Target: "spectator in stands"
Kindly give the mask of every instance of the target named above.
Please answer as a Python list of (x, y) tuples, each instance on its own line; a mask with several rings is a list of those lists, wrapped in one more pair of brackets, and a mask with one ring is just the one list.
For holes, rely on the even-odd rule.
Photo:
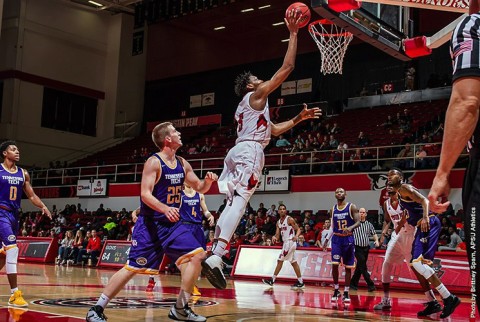
[(82, 226), (76, 233), (73, 244), (72, 245), (72, 253), (67, 260), (67, 264), (70, 260), (72, 264), (76, 264), (76, 260), (78, 256), (80, 250), (86, 247), (88, 242), (88, 240), (91, 236), (91, 232), (89, 231), (85, 232), (85, 230)]
[(311, 245), (305, 240), (305, 236), (303, 235), (299, 235), (297, 242), (297, 247), (308, 247)]
[(444, 217), (441, 220), (441, 224), (442, 224), (440, 233), (439, 240), (442, 244), (442, 242), (445, 244), (449, 242), (450, 236), (449, 228), (453, 225), (452, 224), (448, 218)]
[(251, 207), (250, 202), (247, 202), (246, 208), (245, 209), (245, 213), (248, 214), (255, 213), (253, 207)]
[(261, 238), (262, 235), (260, 230), (259, 229), (255, 227), (254, 230), (254, 232), (252, 236), (248, 241), (249, 244), (258, 244), (260, 242)]
[(208, 256), (212, 254), (212, 249), (214, 242), (215, 237), (215, 233), (214, 230), (210, 230), (208, 234), (208, 241), (206, 245), (206, 251)]
[(116, 239), (116, 232), (117, 224), (113, 221), (112, 217), (108, 217), (107, 220), (107, 221), (103, 227), (105, 232), (107, 233), (108, 239)]
[(81, 204), (79, 203), (77, 204), (77, 208), (76, 210), (78, 214), (83, 214), (84, 212), (85, 211), (81, 208)]
[(370, 149), (363, 149), (361, 156), (361, 160), (364, 160), (360, 162), (359, 163), (359, 170), (362, 171), (371, 171), (372, 169), (372, 161), (367, 161), (370, 160), (371, 160), (375, 158), (376, 157), (372, 155)]
[(330, 135), (329, 138), (329, 145), (331, 149), (335, 149), (337, 148), (339, 144), (337, 140), (334, 135)]
[(314, 149), (318, 151), (319, 149), (320, 151), (320, 141), (319, 143), (318, 139), (316, 135), (313, 139), (312, 146)]
[(293, 154), (294, 154), (305, 151), (304, 150), (304, 144), (300, 142), (295, 142), (290, 150), (290, 153)]
[(258, 229), (259, 230), (263, 230), (263, 226), (265, 222), (265, 218), (262, 211), (260, 210), (258, 211), (257, 212), (256, 220), (255, 222)]
[(315, 222), (312, 218), (312, 211), (310, 210), (305, 210), (303, 214), (304, 219), (303, 224), (303, 225), (307, 224), (311, 226), (309, 227), (313, 227), (315, 223)]
[(63, 265), (66, 264), (68, 257), (71, 253), (73, 249), (73, 245), (74, 239), (73, 232), (70, 230), (68, 230), (65, 235), (65, 236), (62, 240), (59, 249), (56, 263), (59, 265)]
[(101, 249), (101, 242), (100, 237), (97, 236), (97, 234), (96, 230), (92, 230), (91, 233), (91, 237), (88, 241), (86, 248), (82, 248), (79, 252), (77, 258), (77, 264), (79, 264), (84, 261), (83, 260), (83, 255), (88, 255), (91, 259), (92, 265), (95, 266), (97, 262), (97, 258), (100, 253)]
[(311, 146), (314, 141), (314, 135), (313, 137), (312, 133), (309, 133), (307, 136), (307, 140), (306, 138), (305, 143), (308, 142), (310, 143)]
[[(323, 226), (323, 230), (321, 231), (320, 240), (317, 240), (315, 244), (316, 247), (322, 248), (327, 238), (330, 231), (330, 219), (326, 219)], [(331, 248), (331, 241), (329, 240), (327, 247), (327, 248)]]
[(363, 131), (360, 131), (358, 136), (357, 145), (362, 147), (370, 145), (369, 144), (369, 140), (365, 135)]
[(350, 161), (347, 165), (347, 169), (348, 169), (352, 171), (357, 171), (360, 169), (359, 166), (361, 164), (360, 159), (361, 161), (362, 157), (361, 149), (357, 148), (354, 153), (350, 155)]
[(205, 141), (202, 147), (201, 148), (200, 153), (209, 153), (211, 151), (212, 147), (209, 141), (209, 138), (207, 137), (206, 136)]
[(302, 147), (305, 143), (305, 142), (301, 136), (300, 134), (298, 135), (297, 136), (297, 137), (294, 142), (295, 144), (300, 143), (301, 143)]
[(267, 214), (267, 210), (264, 206), (264, 203), (260, 202), (262, 203), (259, 203), (259, 208), (257, 210), (257, 214), (259, 211), (262, 212), (263, 215), (266, 215)]
[(407, 143), (403, 149), (398, 153), (397, 158), (397, 159), (399, 159), (394, 162), (394, 166), (401, 169), (411, 169), (413, 166), (413, 151), (412, 151), (410, 143)]
[(331, 128), (329, 133), (332, 134), (337, 134), (341, 132), (343, 130), (338, 126), (337, 122), (334, 122), (334, 124), (332, 128)]
[(319, 149), (322, 150), (330, 150), (331, 148), (329, 141), (329, 137), (328, 136), (324, 136)]
[(233, 235), (232, 239), (230, 242), (230, 258), (234, 259), (241, 244), (242, 246), (243, 242), (243, 241), (238, 233), (235, 232)]
[(268, 209), (266, 214), (268, 215), (266, 216), (277, 217), (276, 205), (274, 204), (272, 204), (270, 209)]
[(315, 233), (311, 228), (312, 227), (308, 224), (307, 224), (304, 226), (305, 230), (305, 234), (304, 232), (305, 239), (310, 245), (314, 245), (315, 241), (316, 238)]
[(248, 219), (245, 228), (245, 232), (247, 236), (247, 239), (252, 239), (255, 234), (257, 230), (257, 228), (254, 220), (252, 219)]
[(139, 160), (139, 155), (137, 149), (134, 149), (133, 153), (132, 154), (129, 158), (129, 161), (132, 162), (137, 162), (138, 158)]
[(99, 216), (103, 216), (105, 215), (105, 211), (103, 203), (102, 205), (101, 203), (98, 209), (97, 208), (96, 215)]
[(433, 131), (433, 136), (442, 136), (444, 131), (444, 123), (440, 123), (437, 128)]
[(70, 212), (70, 205), (68, 204), (66, 204), (64, 208), (60, 213), (61, 214), (65, 216), (72, 214)]
[(144, 160), (148, 159), (149, 155), (148, 149), (146, 147), (142, 147), (141, 149), (139, 161), (146, 161)]
[(216, 150), (214, 149), (218, 148), (218, 142), (215, 136), (212, 136), (211, 140), (211, 144), (210, 144), (212, 148), (212, 150)]
[(412, 122), (413, 122), (413, 118), (410, 113), (408, 109), (404, 109), (403, 113), (401, 117), (402, 122), (409, 125), (409, 128)]
[(342, 142), (341, 140), (337, 147), (337, 150), (342, 151), (342, 150), (344, 151), (348, 149), (348, 145), (342, 140)]
[(419, 169), (423, 169), (427, 168), (428, 164), (427, 153), (424, 149), (422, 145), (417, 145), (416, 158), (416, 168)]
[(272, 221), (272, 217), (268, 216), (266, 216), (265, 223), (262, 228), (262, 229), (267, 235), (271, 236), (275, 235), (276, 229), (275, 223)]
[(391, 127), (394, 123), (393, 119), (391, 115), (388, 115), (387, 118), (384, 123), (383, 123), (378, 126), (382, 126), (386, 128), (387, 128)]
[(61, 232), (61, 227), (59, 222), (57, 222), (59, 221), (55, 222), (54, 227), (50, 229), (55, 233), (55, 235), (59, 235)]
[(466, 242), (462, 242), (458, 245), (457, 246), (456, 251), (459, 252), (466, 252)]
[(416, 72), (414, 67), (412, 66), (411, 66), (406, 70), (405, 75), (405, 90), (408, 91), (413, 91), (414, 89), (415, 78), (415, 74)]
[(311, 144), (310, 141), (307, 140), (305, 143), (305, 145), (303, 151), (306, 152), (311, 152), (315, 151), (315, 150)]
[(463, 242), (459, 235), (458, 235), (456, 230), (455, 227), (451, 226), (449, 227), (450, 241), (446, 246), (439, 246), (438, 250), (441, 251), (455, 251), (459, 244)]
[(293, 161), (293, 163), (290, 167), (291, 174), (296, 175), (302, 175), (307, 173), (306, 162), (305, 156), (303, 153), (298, 155), (297, 159)]
[(259, 244), (261, 246), (267, 246), (267, 239), (269, 239), (272, 237), (265, 232), (263, 231), (262, 230), (261, 237)]
[(381, 248), (386, 249), (388, 244), (391, 239), (393, 231), (392, 228), (388, 228), (387, 232), (383, 235), (383, 245), (382, 243)]
[(291, 143), (282, 135), (280, 135), (276, 142), (276, 147), (283, 148), (285, 148), (291, 146)]

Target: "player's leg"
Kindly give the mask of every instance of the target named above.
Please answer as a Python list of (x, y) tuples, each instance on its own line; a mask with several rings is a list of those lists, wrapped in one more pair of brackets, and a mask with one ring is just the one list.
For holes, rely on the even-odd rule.
[[(287, 254), (284, 258), (285, 261), (289, 261), (293, 268), (297, 277), (297, 282), (294, 283), (291, 287), (294, 289), (302, 289), (305, 287), (301, 273), (300, 268), (297, 262), (296, 253), (296, 247), (297, 245), (295, 241), (291, 240), (284, 242), (284, 250), (288, 250)], [(284, 254), (284, 252), (281, 253)]]
[[(478, 271), (478, 267), (480, 267), (480, 255), (477, 251), (477, 243), (472, 241), (472, 236), (480, 236), (480, 215), (476, 215), (476, 210), (480, 208), (480, 173), (479, 169), (480, 165), (480, 161), (475, 159), (471, 158), (466, 173), (462, 194), (462, 198), (465, 215), (464, 227), (465, 231), (465, 240), (467, 247), (467, 251), (469, 266), (471, 269), (471, 290), (472, 310), (469, 315), (474, 318), (480, 316), (480, 274)], [(478, 312), (475, 312), (475, 304), (476, 304)], [(475, 226), (475, 230), (471, 228)], [(477, 269), (472, 269), (474, 267)]]
[(331, 301), (336, 301), (340, 298), (339, 283), (339, 267), (341, 259), (341, 246), (339, 243), (339, 239), (340, 237), (334, 235), (332, 236), (331, 247), (331, 253), (332, 275), (334, 287), (334, 293), (331, 299)]
[(273, 274), (271, 278), (269, 279), (262, 279), (262, 282), (267, 285), (272, 286), (274, 285), (276, 278), (281, 270), (281, 267), (282, 269), (284, 261), (282, 253), (277, 261), (277, 263)]
[(2, 248), (5, 252), (5, 262), (7, 278), (10, 286), (11, 294), (8, 303), (9, 306), (22, 307), (28, 306), (28, 304), (24, 299), (22, 293), (18, 288), (17, 275), (17, 271), (18, 255), (19, 251), (16, 242), (16, 237), (18, 234), (18, 221), (14, 214), (6, 210), (0, 209), (0, 239), (4, 246)]
[(342, 256), (343, 260), (343, 263), (345, 267), (345, 284), (343, 298), (344, 303), (350, 303), (349, 293), (349, 289), (351, 282), (351, 270), (355, 268), (355, 248), (353, 236), (343, 238), (348, 238), (343, 248), (343, 252)]
[(301, 273), (301, 271), (297, 261), (296, 260), (292, 262), (291, 263), (291, 264), (297, 277), (297, 282), (291, 286), (294, 288), (297, 289), (302, 289), (305, 287)]
[(358, 285), (360, 277), (361, 277), (364, 258), (363, 254), (360, 249), (362, 249), (358, 246), (355, 246), (355, 256), (357, 263), (354, 273), (351, 279), (350, 285), (351, 289), (356, 290), (358, 289)]

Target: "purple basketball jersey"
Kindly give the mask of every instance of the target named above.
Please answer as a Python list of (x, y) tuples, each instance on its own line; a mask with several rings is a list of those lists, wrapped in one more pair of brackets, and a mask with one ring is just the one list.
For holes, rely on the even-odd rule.
[(21, 200), (23, 192), (23, 186), (25, 181), (25, 177), (23, 169), (18, 166), (16, 172), (11, 172), (5, 169), (3, 165), (0, 168), (0, 204), (2, 207), (14, 212), (15, 212), (20, 208)]

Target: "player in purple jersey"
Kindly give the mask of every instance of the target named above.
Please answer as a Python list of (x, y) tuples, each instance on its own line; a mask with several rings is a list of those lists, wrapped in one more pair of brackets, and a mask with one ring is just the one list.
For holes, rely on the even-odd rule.
[[(408, 211), (406, 222), (417, 227), (412, 252), (411, 266), (426, 296), (428, 301), (425, 309), (417, 313), (419, 317), (426, 316), (442, 311), (439, 318), (445, 318), (451, 315), (460, 303), (459, 298), (449, 292), (445, 286), (441, 281), (431, 266), (434, 258), (441, 229), (441, 224), (437, 216), (433, 213), (429, 212), (429, 200), (419, 192), (416, 188), (409, 184), (403, 183), (404, 176), (401, 170), (393, 169), (388, 172), (388, 181), (387, 185), (392, 188), (398, 194), (401, 208)], [(443, 309), (436, 299), (430, 286), (431, 285), (436, 288), (443, 300), (444, 305)]]
[(331, 227), (330, 232), (324, 243), (323, 248), (325, 251), (331, 238), (332, 270), (332, 274), (334, 282), (334, 294), (330, 301), (335, 302), (340, 298), (339, 283), (339, 266), (342, 260), (345, 267), (345, 282), (343, 298), (343, 302), (347, 304), (350, 303), (349, 292), (351, 277), (351, 269), (355, 267), (355, 248), (354, 239), (352, 231), (360, 225), (360, 218), (358, 209), (355, 204), (346, 202), (346, 191), (342, 188), (337, 188), (335, 192), (335, 197), (338, 203), (332, 207)]
[(11, 295), (8, 302), (8, 306), (23, 307), (29, 306), (24, 299), (21, 292), (18, 288), (17, 281), (17, 272), (18, 248), (16, 242), (16, 236), (18, 235), (19, 225), (18, 211), (22, 197), (22, 192), (24, 192), (33, 205), (41, 209), (43, 214), (47, 215), (51, 219), (52, 217), (50, 211), (35, 193), (30, 182), (30, 177), (27, 171), (21, 168), (16, 165), (20, 157), (20, 153), (14, 141), (5, 141), (0, 146), (0, 150), (4, 160), (0, 168), (0, 239), (2, 243), (0, 259), (0, 270), (6, 265), (6, 272), (11, 290)]
[(152, 140), (160, 151), (153, 155), (145, 162), (141, 183), (141, 207), (132, 237), (132, 244), (127, 262), (123, 268), (113, 275), (97, 302), (88, 312), (86, 317), (86, 321), (105, 322), (106, 318), (103, 312), (109, 302), (136, 273), (146, 274), (157, 273), (161, 260), (165, 254), (175, 261), (181, 272), (181, 284), (177, 302), (172, 307), (168, 315), (170, 319), (184, 321), (206, 321), (205, 317), (196, 314), (190, 309), (188, 302), (195, 282), (201, 272), (201, 263), (206, 256), (204, 249), (187, 228), (183, 225), (178, 226), (181, 191), (184, 181), (197, 191), (204, 193), (210, 189), (212, 183), (218, 179), (214, 173), (207, 172), (204, 180), (200, 180), (194, 172), (190, 164), (185, 160), (176, 156), (176, 152), (182, 145), (180, 134), (169, 121), (156, 126), (152, 133)]

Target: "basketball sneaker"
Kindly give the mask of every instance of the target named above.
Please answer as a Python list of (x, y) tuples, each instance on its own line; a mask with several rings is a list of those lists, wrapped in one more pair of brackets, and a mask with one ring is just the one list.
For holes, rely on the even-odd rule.
[(267, 285), (272, 286), (274, 285), (274, 283), (273, 279), (269, 278), (271, 279), (262, 279), (262, 282)]
[(443, 300), (444, 305), (441, 315), (440, 313), (440, 318), (446, 318), (452, 314), (457, 306), (461, 303), (460, 299), (456, 296), (452, 294), (450, 296), (444, 299)]
[(297, 282), (290, 287), (293, 289), (303, 289), (305, 288), (305, 284), (303, 282), (301, 283), (297, 281)]
[(202, 262), (202, 272), (213, 286), (218, 289), (225, 289), (227, 284), (225, 277), (223, 273), (223, 268), (224, 264), (221, 258), (217, 255), (212, 255)]
[(201, 296), (201, 293), (196, 285), (194, 285), (193, 290), (191, 294), (193, 296)]
[(103, 312), (104, 310), (101, 306), (97, 305), (96, 305), (92, 307), (91, 307), (89, 311), (87, 312), (86, 319), (87, 322), (106, 322), (107, 318), (104, 314)]
[(190, 307), (187, 305), (184, 306), (184, 308), (177, 308), (173, 305), (170, 310), (168, 316), (170, 319), (178, 321), (195, 321), (200, 322), (207, 321), (207, 320), (204, 316), (198, 315), (192, 311)]
[(24, 307), (28, 306), (28, 304), (24, 299), (20, 290), (16, 290), (10, 297), (8, 303), (9, 306), (20, 307)]
[(8, 310), (10, 317), (9, 321), (16, 321), (14, 322), (20, 321), (22, 315), (28, 311), (28, 309), (22, 308), (17, 308), (9, 307)]
[(148, 292), (153, 292), (156, 282), (155, 283), (154, 279), (149, 279), (148, 284), (145, 291)]
[(351, 300), (349, 296), (349, 294), (346, 290), (343, 294), (343, 296), (342, 301), (347, 304), (351, 302)]
[(441, 306), (437, 300), (434, 300), (423, 304), (426, 306), (424, 310), (418, 312), (417, 315), (418, 317), (427, 316), (442, 311), (442, 307)]
[(391, 308), (391, 302), (390, 298), (383, 298), (381, 302), (375, 305), (374, 305), (373, 309), (376, 310), (390, 310)]
[(337, 289), (335, 289), (334, 292), (333, 297), (332, 295), (331, 301), (334, 302), (338, 301), (338, 300), (340, 297), (340, 291)]

